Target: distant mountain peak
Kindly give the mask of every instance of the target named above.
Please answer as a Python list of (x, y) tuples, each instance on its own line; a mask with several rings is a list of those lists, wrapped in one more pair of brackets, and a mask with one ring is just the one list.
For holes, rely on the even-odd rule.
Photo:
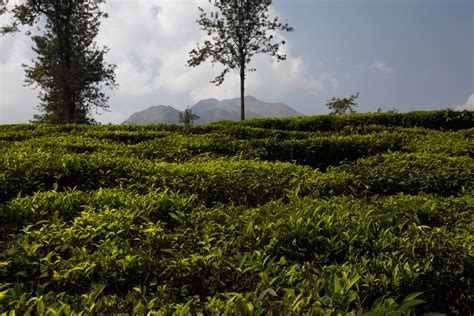
[(215, 102), (215, 101), (219, 102), (219, 100), (215, 98), (207, 98), (209, 99), (204, 99), (197, 102), (199, 102), (203, 101), (204, 102), (210, 101), (211, 102)]
[(155, 109), (169, 110), (173, 110), (174, 108), (170, 106), (164, 105), (154, 105), (156, 106), (152, 106), (146, 110)]
[(135, 124), (139, 125), (152, 124), (165, 123), (163, 122), (178, 124), (179, 122), (179, 111), (174, 108), (170, 106), (162, 105), (157, 105), (148, 108), (140, 112), (137, 112), (131, 115), (128, 119), (123, 122), (123, 124)]
[[(222, 120), (240, 120), (240, 98), (227, 99), (220, 101), (214, 98), (204, 99), (199, 101), (191, 107), (192, 112), (199, 116), (195, 123), (200, 124)], [(295, 116), (301, 116), (304, 115), (283, 103), (271, 103), (262, 101), (253, 96), (249, 95), (245, 96), (246, 106), (246, 118), (275, 117), (277, 118)], [(158, 105), (133, 114), (130, 118), (123, 122), (123, 124), (149, 124), (170, 123), (179, 124), (179, 115), (180, 111), (170, 106)]]

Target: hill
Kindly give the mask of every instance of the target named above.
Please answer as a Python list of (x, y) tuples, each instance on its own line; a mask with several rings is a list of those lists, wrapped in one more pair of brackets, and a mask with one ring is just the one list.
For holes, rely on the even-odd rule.
[[(216, 121), (225, 120), (240, 120), (240, 98), (228, 99), (219, 101), (219, 100), (212, 98), (199, 101), (191, 107), (192, 111), (200, 117), (195, 122), (195, 124), (203, 124)], [(255, 118), (280, 118), (296, 116), (304, 116), (302, 114), (287, 105), (283, 103), (270, 103), (259, 100), (252, 96), (245, 97), (246, 105), (246, 116), (248, 119)], [(179, 111), (170, 106), (165, 106), (164, 105), (151, 107), (145, 110), (134, 114), (122, 124), (134, 124), (141, 125), (148, 124), (171, 123), (178, 123), (179, 119)]]
[(160, 106), (153, 106), (140, 112), (137, 112), (132, 115), (126, 120), (121, 124), (135, 124), (140, 125), (165, 123), (178, 124), (179, 122), (179, 111), (170, 106), (158, 105)]

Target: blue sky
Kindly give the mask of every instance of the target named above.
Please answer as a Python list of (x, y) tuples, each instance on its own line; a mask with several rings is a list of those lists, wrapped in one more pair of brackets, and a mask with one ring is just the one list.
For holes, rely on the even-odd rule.
[[(294, 50), (300, 53), (304, 60), (308, 62), (312, 71), (316, 71), (320, 62), (327, 69), (334, 72), (339, 84), (335, 95), (342, 97), (360, 90), (359, 111), (373, 111), (379, 107), (395, 107), (403, 111), (452, 107), (464, 103), (469, 95), (474, 92), (474, 1), (435, 1), (350, 1), (278, 0), (274, 3), (284, 15), (285, 19), (295, 27), (295, 32), (288, 38), (293, 42)], [(303, 105), (309, 101), (302, 96), (293, 96), (295, 103), (300, 103), (306, 111), (311, 111), (311, 105)], [(376, 60), (392, 69), (384, 72), (371, 66)], [(325, 92), (315, 103), (319, 104), (332, 95)], [(320, 108), (316, 105), (314, 109), (319, 112)]]
[[(395, 108), (401, 111), (423, 110), (474, 106), (474, 0), (345, 0), (274, 0), (271, 13), (293, 26), (296, 31), (279, 35), (289, 43), (283, 48), (289, 57), (286, 62), (277, 64), (270, 57), (260, 56), (252, 62), (257, 71), (248, 75), (247, 93), (266, 101), (284, 102), (305, 114), (327, 114), (326, 101), (332, 97), (345, 97), (360, 91), (358, 112), (368, 112)], [(164, 104), (183, 109), (201, 99), (214, 97), (220, 99), (236, 97), (239, 93), (237, 73), (230, 75), (222, 86), (216, 87), (209, 82), (219, 73), (219, 68), (206, 65), (196, 68), (186, 68), (187, 53), (206, 37), (194, 22), (198, 16), (197, 5), (208, 7), (207, 0), (109, 0), (104, 7), (111, 17), (102, 23), (98, 43), (110, 47), (107, 61), (117, 64), (118, 89), (109, 92), (111, 111), (98, 116), (99, 121), (119, 123), (133, 113), (153, 105)], [(21, 64), (29, 62), (33, 56), (29, 40), (22, 34), (0, 38), (0, 123), (28, 122), (34, 113), (37, 92), (23, 86), (24, 74)]]

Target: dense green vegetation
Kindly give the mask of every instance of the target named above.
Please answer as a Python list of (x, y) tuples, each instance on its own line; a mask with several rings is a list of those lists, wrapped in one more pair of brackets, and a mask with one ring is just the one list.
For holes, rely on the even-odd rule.
[(223, 122), (187, 128), (167, 125), (144, 126), (16, 125), (0, 126), (0, 311), (39, 314), (105, 313), (228, 314), (319, 314), (323, 315), (354, 314), (380, 315), (392, 311), (394, 315), (435, 312), (462, 315), (472, 314), (473, 295), (474, 112), (435, 111), (403, 114), (365, 114), (322, 116), (288, 119), (262, 119), (239, 122)]

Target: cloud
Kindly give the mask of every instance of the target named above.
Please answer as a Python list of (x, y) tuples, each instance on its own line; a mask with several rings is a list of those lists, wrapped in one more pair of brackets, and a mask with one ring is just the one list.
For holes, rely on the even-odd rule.
[(474, 111), (474, 94), (471, 94), (468, 99), (464, 105), (462, 105), (455, 107), (455, 110), (461, 111), (464, 110)]
[(28, 53), (31, 46), (30, 40), (24, 37), (18, 36), (7, 35), (0, 38), (0, 123), (16, 123), (27, 122), (32, 118), (35, 111), (35, 107), (38, 103), (36, 96), (37, 92), (28, 87), (24, 87), (24, 72), (22, 64), (29, 64), (31, 58)]
[(374, 69), (385, 74), (391, 74), (397, 71), (396, 70), (396, 69), (384, 62), (380, 61), (374, 61), (370, 66), (370, 68)]
[[(119, 122), (134, 113), (152, 105), (165, 104), (182, 108), (204, 98), (231, 98), (239, 95), (239, 77), (237, 73), (230, 73), (222, 86), (217, 87), (210, 82), (222, 70), (221, 66), (207, 63), (194, 68), (187, 67), (188, 53), (206, 38), (206, 33), (200, 30), (195, 20), (199, 17), (198, 7), (211, 8), (208, 0), (136, 0), (132, 1), (108, 1), (102, 8), (110, 16), (102, 22), (97, 40), (99, 46), (106, 45), (110, 50), (105, 57), (107, 62), (117, 65), (116, 77), (119, 87), (112, 91), (105, 91), (110, 97), (111, 110), (96, 118), (103, 122)], [(308, 64), (299, 56), (294, 53), (291, 44), (291, 35), (276, 33), (276, 37), (288, 43), (281, 50), (288, 56), (285, 62), (277, 62), (269, 56), (255, 56), (250, 67), (257, 68), (257, 72), (248, 72), (246, 82), (246, 94), (252, 94), (264, 100), (272, 99), (282, 101), (286, 94), (297, 92), (313, 94), (319, 94), (325, 91), (335, 91), (339, 85), (335, 75), (329, 72), (311, 73)], [(8, 75), (8, 80), (2, 80), (0, 94), (9, 100), (2, 99), (1, 123), (8, 123), (21, 117), (23, 122), (27, 122), (34, 113), (34, 106), (37, 102), (31, 89), (23, 87), (24, 72), (20, 64), (29, 62), (32, 57), (31, 45), (24, 45), (25, 36), (18, 34), (13, 37), (0, 39), (2, 54), (7, 46), (11, 46), (16, 59), (2, 57), (0, 68), (3, 77)], [(284, 18), (272, 6), (270, 15), (279, 15), (284, 22)], [(13, 119), (12, 112), (18, 109), (17, 118)]]
[[(117, 64), (119, 70), (117, 76), (120, 87), (116, 94), (125, 95), (133, 94), (137, 96), (160, 99), (159, 103), (167, 103), (165, 95), (180, 100), (180, 104), (171, 104), (182, 108), (201, 99), (213, 97), (223, 99), (239, 96), (240, 77), (237, 73), (229, 73), (221, 87), (210, 83), (222, 70), (222, 66), (207, 63), (191, 68), (187, 66), (190, 51), (207, 38), (207, 34), (199, 29), (196, 20), (199, 16), (198, 6), (208, 9), (212, 8), (207, 0), (185, 1), (155, 0), (109, 2), (105, 9), (111, 17), (102, 23), (100, 41), (110, 48), (109, 60)], [(313, 76), (303, 59), (292, 52), (291, 39), (282, 34), (276, 33), (275, 37), (288, 43), (280, 49), (287, 55), (287, 61), (279, 62), (267, 56), (255, 56), (249, 68), (256, 68), (257, 72), (248, 72), (246, 80), (246, 94), (253, 94), (265, 99), (270, 97), (280, 99), (288, 92), (296, 90), (317, 94), (327, 90), (336, 91), (338, 84), (336, 76), (326, 71)], [(282, 16), (271, 7), (271, 15)], [(131, 15), (132, 10), (135, 14)]]

